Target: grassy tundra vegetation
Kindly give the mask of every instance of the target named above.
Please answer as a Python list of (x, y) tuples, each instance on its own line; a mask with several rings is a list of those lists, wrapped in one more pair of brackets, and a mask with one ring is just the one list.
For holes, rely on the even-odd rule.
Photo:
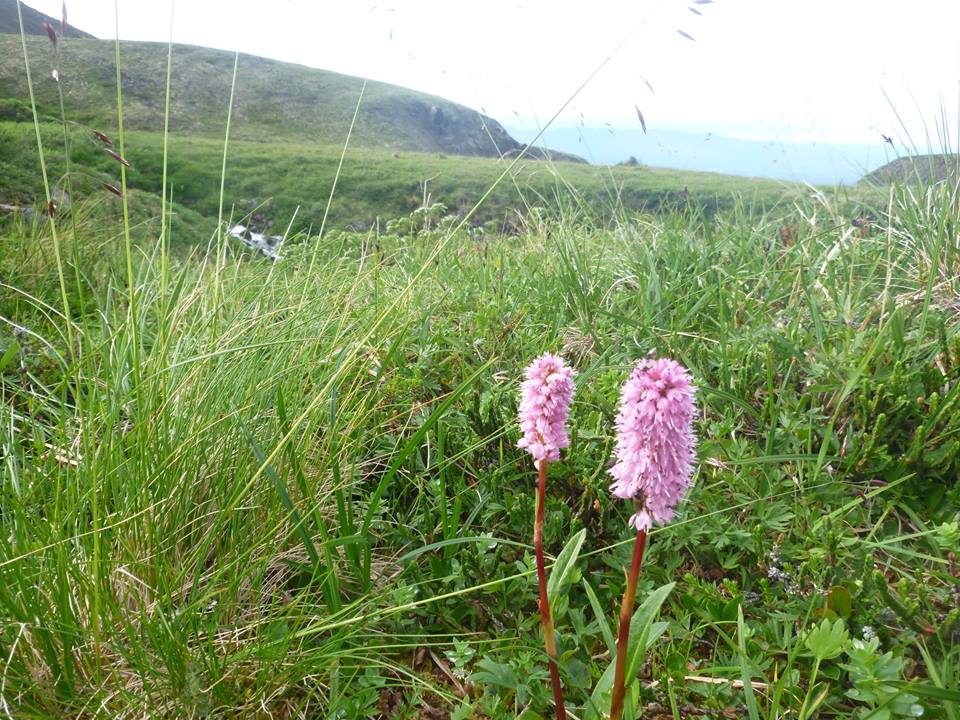
[[(625, 523), (630, 511), (606, 492), (618, 388), (637, 357), (653, 348), (688, 365), (698, 385), (698, 471), (678, 521), (652, 532), (638, 591), (638, 640), (646, 653), (628, 692), (628, 712), (648, 718), (958, 718), (959, 708), (960, 381), (960, 191), (956, 185), (890, 188), (867, 228), (854, 228), (846, 202), (819, 194), (778, 203), (730, 199), (710, 214), (690, 206), (643, 213), (627, 204), (582, 203), (572, 165), (554, 164), (550, 196), (519, 184), (515, 232), (473, 226), (435, 207), (396, 217), (379, 232), (293, 230), (275, 264), (229, 243), (202, 203), (181, 229), (198, 241), (173, 253), (159, 197), (129, 191), (124, 199), (144, 220), (124, 223), (103, 191), (61, 208), (52, 222), (5, 215), (0, 233), (0, 712), (12, 717), (548, 717), (553, 715), (537, 612), (531, 535), (536, 472), (516, 443), (517, 382), (524, 364), (546, 350), (559, 351), (578, 372), (570, 422), (571, 447), (550, 467), (545, 532), (561, 673), (571, 716), (603, 718), (607, 705), (590, 703), (610, 660), (632, 536)], [(228, 179), (238, 158), (294, 163), (294, 149), (229, 144)], [(174, 137), (170, 157), (190, 161), (214, 150)], [(48, 167), (64, 161), (62, 144), (44, 146)], [(343, 166), (378, 167), (351, 150)], [(477, 160), (493, 180), (508, 164)], [(135, 135), (125, 154), (140, 166)]]
[[(259, 230), (283, 233), (293, 217), (292, 231), (319, 228), (327, 211), (331, 183), (339, 165), (345, 138), (350, 137), (350, 162), (343, 165), (327, 226), (369, 225), (406, 215), (424, 204), (425, 196), (444, 203), (453, 212), (464, 213), (493, 185), (506, 163), (489, 159), (501, 153), (514, 155), (522, 148), (495, 120), (443, 99), (384, 84), (245, 55), (239, 57), (234, 88), (232, 53), (188, 46), (174, 46), (169, 112), (165, 113), (167, 46), (153, 43), (123, 43), (124, 119), (131, 166), (127, 174), (140, 221), (159, 214), (163, 168), (163, 129), (167, 117), (172, 138), (166, 169), (177, 218), (184, 225), (171, 234), (174, 244), (194, 245), (198, 234), (210, 235), (210, 222), (197, 223), (197, 216), (218, 217), (224, 136), (233, 88), (234, 94), (225, 195), (237, 218), (253, 213)], [(601, 168), (570, 162), (553, 165), (525, 157), (480, 207), (476, 220), (513, 224), (522, 189), (534, 204), (587, 204), (598, 210), (675, 207), (689, 197), (705, 207), (729, 207), (733, 187), (749, 198), (769, 200), (785, 193), (782, 182), (732, 179), (723, 175), (630, 167)], [(34, 59), (34, 89), (45, 145), (50, 148), (51, 177), (62, 177), (66, 170), (59, 90), (71, 124), (66, 132), (74, 186), (89, 194), (104, 181), (117, 184), (117, 165), (91, 137), (89, 127), (105, 131), (117, 126), (114, 47), (109, 41), (67, 39), (56, 56), (44, 36), (26, 38), (29, 55)], [(36, 143), (19, 35), (0, 35), (0, 197), (28, 203), (43, 193), (35, 156)], [(60, 76), (59, 86), (48, 73), (56, 65)]]
[[(600, 168), (583, 164), (521, 160), (476, 213), (474, 223), (490, 222), (493, 229), (517, 225), (517, 209), (524, 212), (532, 206), (590, 207), (591, 212), (610, 218), (627, 208), (676, 208), (685, 203), (683, 190), (686, 185), (689, 198), (707, 208), (731, 207), (735, 187), (750, 201), (766, 203), (798, 191), (775, 181), (735, 179), (717, 174), (630, 167)], [(349, 162), (344, 162), (327, 219), (331, 227), (367, 227), (405, 216), (422, 206), (442, 201), (453, 214), (465, 214), (507, 167), (507, 162), (478, 157), (460, 157), (420, 153), (393, 153), (363, 147), (349, 149)], [(225, 181), (226, 212), (238, 220), (252, 215), (259, 229), (278, 233), (319, 229), (327, 209), (331, 184), (337, 173), (342, 148), (283, 141), (264, 143), (230, 140)], [(223, 138), (177, 137), (169, 147), (168, 178), (179, 228), (175, 226), (170, 238), (179, 249), (194, 246), (200, 233), (208, 237), (218, 215)], [(0, 179), (0, 194), (17, 202), (28, 202), (44, 193), (35, 158), (36, 139), (32, 123), (0, 121), (0, 159), (6, 171)], [(126, 142), (132, 167), (127, 174), (139, 221), (159, 216), (163, 166), (163, 133), (130, 132)], [(118, 164), (91, 140), (90, 132), (77, 129), (70, 132), (74, 187), (83, 194), (103, 194), (101, 182), (118, 183)], [(51, 175), (58, 178), (65, 174), (63, 129), (55, 122), (49, 122), (42, 133), (51, 151)], [(115, 198), (99, 210), (118, 218), (121, 208)]]

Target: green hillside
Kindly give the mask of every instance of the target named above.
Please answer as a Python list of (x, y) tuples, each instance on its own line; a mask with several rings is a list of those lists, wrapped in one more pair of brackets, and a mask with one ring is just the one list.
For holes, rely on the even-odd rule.
[[(259, 142), (282, 140), (339, 145), (347, 135), (364, 80), (360, 78), (242, 54), (239, 58), (231, 136)], [(400, 87), (371, 81), (366, 85), (352, 140), (356, 146), (495, 157), (522, 148), (497, 121), (456, 103)], [(234, 58), (231, 52), (176, 44), (173, 55), (170, 128), (174, 133), (222, 137), (230, 95)], [(114, 42), (106, 40), (73, 40), (63, 43), (58, 71), (70, 118), (103, 128), (115, 125), (115, 79)], [(158, 43), (123, 42), (122, 57), (125, 126), (131, 129), (162, 130), (164, 121), (167, 45)], [(0, 34), (0, 97), (26, 99), (28, 95), (19, 36)], [(41, 110), (59, 115), (56, 86), (47, 69), (53, 61), (53, 50), (45, 38), (28, 38), (28, 52), (34, 65), (35, 93)]]
[(860, 182), (865, 185), (888, 185), (894, 182), (907, 183), (917, 183), (925, 185), (952, 178), (955, 182), (960, 174), (960, 156), (949, 154), (926, 154), (899, 158), (873, 171), (862, 178)]
[[(542, 535), (550, 573), (559, 662), (569, 718), (604, 719), (615, 654), (613, 638), (634, 536), (627, 523), (635, 507), (609, 493), (621, 384), (651, 348), (688, 366), (697, 384), (697, 474), (674, 522), (654, 530), (637, 589), (637, 671), (629, 689), (634, 718), (956, 720), (960, 697), (956, 550), (960, 544), (960, 259), (952, 242), (958, 197), (943, 186), (924, 193), (895, 188), (875, 226), (853, 236), (822, 199), (808, 196), (772, 214), (743, 206), (707, 219), (690, 212), (631, 217), (600, 229), (576, 211), (555, 222), (530, 212), (524, 231), (503, 235), (406, 226), (378, 237), (351, 232), (285, 244), (279, 264), (196, 249), (195, 259), (167, 261), (157, 234), (131, 248), (120, 223), (82, 213), (51, 230), (0, 220), (0, 692), (16, 718), (384, 718), (554, 719), (539, 623), (533, 537), (537, 469), (518, 444), (518, 388), (523, 367), (546, 350), (560, 354), (577, 373), (567, 447), (548, 470)], [(273, 151), (291, 169), (290, 150), (236, 146), (230, 178)], [(173, 170), (194, 159), (204, 169), (214, 145), (186, 142)], [(346, 181), (337, 208), (365, 196)], [(139, 168), (153, 161), (132, 142)], [(361, 167), (369, 150), (346, 163)]]
[[(25, 34), (46, 36), (47, 32), (44, 26), (44, 22), (48, 23), (59, 33), (61, 29), (61, 20), (53, 18), (21, 3), (21, 10)], [(11, 33), (18, 34), (20, 30), (16, 0), (0, 0), (0, 33)], [(69, 25), (69, 17), (68, 24), (65, 34), (66, 38), (93, 38), (93, 36)]]
[[(244, 55), (239, 57), (224, 194), (224, 212), (237, 220), (253, 213), (257, 230), (281, 232), (296, 214), (293, 230), (320, 226), (363, 83), (360, 78)], [(373, 226), (378, 221), (404, 216), (427, 202), (445, 204), (451, 213), (464, 214), (494, 183), (507, 166), (500, 154), (514, 156), (523, 149), (496, 121), (455, 103), (388, 84), (367, 82), (329, 217), (328, 227)], [(555, 154), (545, 163), (542, 152), (534, 149), (489, 196), (474, 221), (510, 222), (531, 206), (554, 207), (561, 203), (584, 208), (597, 217), (691, 203), (709, 210), (731, 206), (737, 193), (760, 198), (766, 203), (779, 201), (788, 187), (782, 183), (640, 167), (596, 168), (571, 156)], [(115, 137), (116, 109), (114, 43), (103, 39), (62, 41), (58, 58), (46, 37), (29, 37), (26, 41), (51, 180), (65, 189), (67, 165), (57, 86), (49, 71), (56, 62), (68, 122), (72, 189), (74, 196), (102, 198), (104, 208), (118, 202), (101, 184), (119, 185), (119, 167), (93, 135), (93, 129)], [(183, 225), (181, 238), (207, 237), (219, 212), (221, 167), (234, 60), (230, 52), (174, 45), (171, 95), (169, 179)], [(140, 199), (141, 221), (160, 210), (167, 45), (153, 43), (122, 42), (124, 126), (127, 132), (128, 185)], [(42, 183), (19, 35), (0, 35), (0, 204), (23, 207), (43, 200)]]

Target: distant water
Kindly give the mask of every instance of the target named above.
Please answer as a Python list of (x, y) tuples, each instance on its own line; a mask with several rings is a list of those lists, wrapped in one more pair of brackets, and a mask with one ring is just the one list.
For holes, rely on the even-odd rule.
[[(651, 129), (646, 135), (639, 129), (557, 127), (547, 130), (538, 143), (556, 150), (578, 154), (594, 164), (618, 164), (633, 156), (643, 165), (684, 170), (706, 171), (743, 176), (777, 179), (821, 185), (854, 184), (869, 172), (891, 161), (905, 152), (897, 152), (879, 138), (877, 144), (832, 144), (750, 140), (703, 132)], [(509, 132), (521, 142), (531, 142), (536, 135), (536, 130), (509, 128)]]

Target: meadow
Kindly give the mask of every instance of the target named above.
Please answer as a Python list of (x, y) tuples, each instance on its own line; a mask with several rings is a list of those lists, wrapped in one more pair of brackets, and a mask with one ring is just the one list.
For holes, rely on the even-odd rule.
[[(673, 523), (652, 530), (637, 593), (641, 661), (628, 689), (628, 718), (946, 718), (960, 717), (960, 486), (960, 187), (894, 185), (868, 208), (875, 221), (854, 226), (868, 201), (814, 191), (767, 197), (727, 191), (722, 203), (581, 202), (576, 165), (544, 164), (551, 192), (512, 183), (515, 162), (435, 160), (480, 169), (458, 204), (400, 211), (368, 231), (294, 224), (297, 196), (275, 217), (290, 228), (276, 263), (252, 254), (227, 236), (221, 176), (194, 181), (186, 161), (214, 165), (212, 144), (145, 134), (128, 138), (161, 178), (165, 167), (203, 188), (186, 224), (172, 227), (167, 196), (95, 192), (99, 175), (51, 220), (9, 214), (0, 225), (0, 714), (15, 718), (114, 717), (546, 718), (554, 716), (539, 622), (532, 539), (537, 470), (517, 444), (518, 385), (524, 366), (546, 350), (560, 354), (576, 371), (569, 446), (550, 470), (544, 528), (560, 671), (570, 717), (606, 718), (603, 680), (613, 656), (617, 609), (633, 540), (628, 509), (608, 493), (618, 389), (637, 360), (653, 350), (690, 368), (697, 390), (697, 460), (693, 487)], [(226, 167), (248, 158), (250, 191), (269, 162), (295, 164), (303, 149), (238, 144)], [(509, 226), (469, 222), (506, 183), (518, 197)], [(349, 152), (343, 172), (375, 173), (375, 156)], [(47, 192), (62, 175), (22, 177)], [(51, 169), (66, 161), (53, 143), (44, 154)], [(26, 142), (20, 122), (0, 126), (16, 142)], [(121, 166), (97, 154), (100, 171), (120, 176)], [(321, 199), (330, 195), (331, 178), (315, 181)]]
[[(258, 231), (276, 233), (335, 227), (367, 228), (406, 216), (424, 205), (443, 203), (452, 214), (465, 214), (488, 189), (493, 189), (474, 213), (473, 224), (488, 222), (500, 230), (517, 225), (517, 210), (526, 213), (532, 206), (578, 208), (611, 219), (625, 209), (673, 209), (689, 203), (708, 209), (730, 208), (734, 190), (753, 203), (771, 203), (802, 194), (803, 189), (788, 183), (646, 167), (593, 167), (581, 162), (543, 162), (541, 149), (532, 147), (502, 183), (496, 181), (521, 147), (496, 121), (455, 103), (406, 89), (321, 70), (193, 46), (124, 41), (121, 58), (126, 155), (131, 164), (126, 173), (135, 224), (158, 217), (165, 183), (176, 224), (169, 236), (174, 247), (195, 247), (198, 236), (209, 238), (225, 198), (225, 214), (239, 221), (251, 216)], [(33, 82), (28, 85), (19, 33), (0, 19), (0, 195), (6, 202), (29, 205), (44, 194), (32, 114), (35, 106), (52, 181), (68, 176), (79, 196), (102, 195), (102, 182), (119, 185), (119, 169), (92, 130), (118, 137), (114, 46), (111, 41), (67, 38), (54, 48), (45, 35), (23, 39), (33, 66)], [(100, 208), (115, 221), (121, 216), (118, 201)], [(349, 145), (349, 163), (342, 153)]]
[[(421, 207), (443, 202), (451, 214), (464, 215), (493, 184), (510, 162), (486, 158), (350, 147), (349, 162), (340, 163), (343, 147), (282, 140), (270, 142), (230, 140), (224, 184), (225, 212), (237, 220), (253, 217), (258, 229), (282, 234), (285, 230), (316, 232), (325, 219), (334, 228), (367, 228), (406, 216)], [(674, 210), (688, 203), (710, 211), (731, 208), (736, 194), (757, 205), (770, 205), (803, 195), (803, 188), (781, 182), (734, 178), (717, 174), (622, 166), (611, 168), (523, 159), (513, 167), (509, 178), (498, 184), (473, 216), (473, 224), (491, 223), (493, 230), (514, 229), (532, 207), (577, 209), (610, 220), (627, 209)], [(210, 237), (218, 216), (224, 138), (176, 134), (167, 145), (168, 188), (178, 225), (169, 236), (176, 248), (196, 246), (198, 236)], [(0, 183), (2, 196), (24, 203), (44, 194), (37, 166), (33, 122), (0, 122), (0, 159), (6, 167)], [(159, 216), (164, 168), (164, 134), (140, 130), (126, 134), (127, 153), (133, 164), (127, 174), (128, 187), (137, 198), (135, 219), (144, 222)], [(84, 126), (68, 131), (73, 186), (84, 196), (103, 195), (101, 211), (119, 220), (121, 203), (103, 193), (102, 183), (119, 184), (118, 166)], [(50, 151), (50, 177), (61, 178), (66, 174), (63, 127), (58, 121), (49, 118), (41, 125), (45, 145)], [(336, 177), (336, 192), (331, 203), (330, 188)]]

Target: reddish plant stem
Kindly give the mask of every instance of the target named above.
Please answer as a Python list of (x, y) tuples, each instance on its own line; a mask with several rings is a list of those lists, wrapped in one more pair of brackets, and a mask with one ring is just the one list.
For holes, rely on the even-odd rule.
[(621, 606), (614, 681), (611, 704), (610, 720), (620, 720), (622, 716), (625, 691), (625, 676), (627, 659), (630, 624), (632, 617), (637, 582), (646, 542), (646, 530), (639, 530), (636, 537), (630, 571)]
[(547, 584), (542, 542), (543, 531), (547, 460), (540, 460), (538, 464), (539, 476), (537, 502), (534, 531), (534, 546), (536, 561), (539, 591), (539, 605), (546, 652), (548, 656), (549, 669), (558, 720), (565, 720), (566, 716), (561, 685), (556, 659), (556, 645), (547, 592)]

